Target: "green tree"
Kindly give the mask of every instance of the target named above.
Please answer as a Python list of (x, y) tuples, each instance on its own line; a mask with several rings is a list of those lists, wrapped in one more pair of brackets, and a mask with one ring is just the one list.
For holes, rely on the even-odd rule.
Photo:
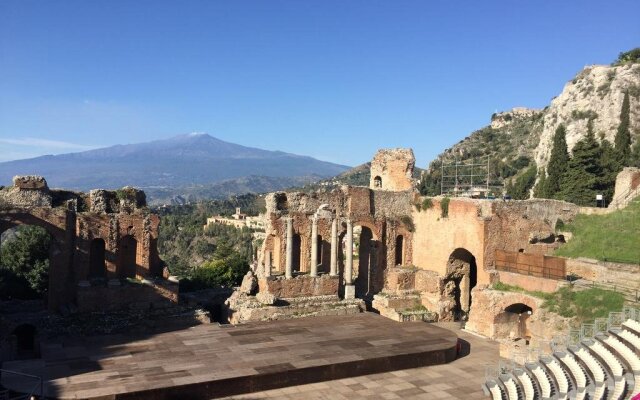
[(573, 154), (568, 163), (565, 173), (562, 178), (561, 183), (561, 190), (556, 197), (580, 205), (592, 205), (594, 204), (598, 178), (601, 174), (599, 162), (600, 160), (600, 148), (591, 129), (590, 128), (587, 134), (582, 140), (577, 142), (573, 149)]
[(622, 167), (620, 161), (617, 156), (617, 153), (609, 141), (605, 139), (603, 139), (600, 146), (600, 156), (598, 161), (600, 169), (596, 186), (596, 190), (601, 194), (603, 194), (607, 203), (611, 201), (614, 191), (616, 178)]
[(548, 198), (555, 198), (560, 191), (561, 187), (561, 181), (566, 172), (569, 159), (569, 155), (566, 140), (566, 131), (564, 125), (560, 124), (556, 130), (553, 139), (553, 145), (549, 161), (547, 167), (547, 174), (546, 185), (544, 192)]
[[(0, 248), (0, 270), (3, 270), (3, 282), (10, 282), (14, 285), (23, 285), (27, 287), (13, 288), (14, 293), (20, 293), (27, 297), (37, 297), (46, 293), (48, 285), (49, 251), (51, 237), (43, 228), (36, 226), (21, 226), (15, 231), (15, 235), (4, 242)], [(0, 293), (6, 289), (0, 286)]]
[(535, 187), (534, 190), (534, 197), (537, 198), (548, 198), (549, 196), (547, 193), (547, 181), (546, 172), (545, 168), (541, 168), (540, 171), (540, 176), (538, 182)]
[(630, 155), (630, 160), (629, 165), (635, 167), (640, 168), (640, 136), (637, 138)]
[(510, 194), (513, 199), (522, 200), (529, 198), (530, 190), (534, 186), (537, 170), (536, 165), (532, 165), (524, 171), (525, 172), (516, 178), (513, 184), (509, 183), (507, 187), (507, 193)]
[(630, 152), (631, 138), (629, 126), (629, 117), (630, 109), (629, 94), (625, 92), (620, 117), (620, 123), (617, 130), (614, 142), (616, 151), (623, 166), (626, 166), (630, 160)]

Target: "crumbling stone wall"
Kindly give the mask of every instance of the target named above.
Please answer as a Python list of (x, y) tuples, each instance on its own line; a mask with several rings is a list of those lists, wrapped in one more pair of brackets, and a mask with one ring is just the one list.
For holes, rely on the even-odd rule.
[(411, 190), (414, 188), (413, 172), (415, 165), (415, 158), (412, 149), (394, 148), (396, 149), (380, 149), (375, 155), (371, 163), (371, 173), (370, 188), (377, 190), (402, 191)]
[[(49, 190), (43, 177), (14, 177), (16, 185), (0, 190), (0, 198), (5, 206), (0, 210), (0, 233), (19, 225), (36, 225), (44, 228), (52, 237), (50, 252), (48, 306), (51, 311), (57, 311), (65, 304), (76, 304), (91, 296), (78, 296), (78, 289), (87, 287), (87, 280), (92, 279), (90, 272), (91, 243), (95, 240), (104, 240), (104, 258), (105, 278), (115, 280), (121, 278), (123, 244), (126, 238), (137, 245), (130, 259), (135, 263), (133, 277), (140, 279), (163, 277), (157, 247), (159, 216), (150, 213), (146, 207), (144, 192), (131, 188), (125, 188), (117, 192), (100, 190), (92, 191), (89, 196), (72, 192)], [(109, 296), (103, 296), (103, 301), (88, 301), (92, 305), (80, 304), (81, 309), (110, 308)], [(161, 297), (168, 299), (177, 295), (177, 286), (174, 294), (165, 296), (161, 290)], [(84, 209), (85, 201), (89, 207)]]

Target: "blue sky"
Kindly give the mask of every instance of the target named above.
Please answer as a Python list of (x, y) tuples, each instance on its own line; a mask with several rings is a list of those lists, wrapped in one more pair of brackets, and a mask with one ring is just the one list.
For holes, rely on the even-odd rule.
[(164, 138), (191, 132), (203, 132), (239, 144), (314, 156), (321, 159), (355, 166), (370, 159), (378, 147), (413, 147), (418, 166), (425, 167), (438, 153), (488, 123), (493, 112), (519, 106), (542, 108), (562, 90), (563, 85), (587, 64), (608, 64), (621, 52), (640, 45), (640, 1), (618, 1), (271, 1), (56, 1), (0, 0), (0, 161)]

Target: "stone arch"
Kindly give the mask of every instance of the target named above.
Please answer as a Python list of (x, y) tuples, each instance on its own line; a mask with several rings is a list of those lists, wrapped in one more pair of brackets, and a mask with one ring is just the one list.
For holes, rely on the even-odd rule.
[(402, 234), (396, 236), (395, 245), (395, 265), (403, 265), (404, 261), (404, 238)]
[(528, 325), (528, 321), (535, 309), (535, 304), (529, 305), (527, 301), (522, 299), (514, 299), (511, 301), (519, 301), (512, 303), (503, 300), (502, 304), (509, 304), (504, 307), (500, 308), (501, 312), (497, 313), (494, 317), (493, 322), (493, 337), (497, 339), (506, 339), (517, 340), (522, 339), (528, 342), (532, 336)]
[(136, 278), (137, 267), (138, 241), (131, 235), (124, 235), (119, 241), (117, 253), (117, 273), (120, 278)]
[(471, 292), (477, 283), (477, 268), (475, 256), (470, 252), (463, 248), (456, 248), (449, 257), (447, 264), (447, 272), (444, 278), (444, 284), (443, 295), (449, 304), (448, 311), (441, 315), (441, 319), (446, 320), (467, 320), (472, 303), (472, 297)]
[(106, 274), (105, 255), (105, 241), (101, 238), (97, 238), (90, 241), (89, 260), (89, 278), (105, 278)]

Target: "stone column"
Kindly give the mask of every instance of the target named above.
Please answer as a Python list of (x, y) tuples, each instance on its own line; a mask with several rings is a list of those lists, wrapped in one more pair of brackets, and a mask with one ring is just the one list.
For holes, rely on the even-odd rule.
[(317, 236), (317, 221), (318, 219), (316, 214), (314, 214), (312, 219), (311, 240), (311, 244), (310, 267), (310, 277), (317, 277), (318, 274), (317, 271), (318, 264), (317, 259), (318, 248), (317, 247), (318, 243)]
[(271, 258), (271, 251), (266, 251), (265, 254), (264, 259), (265, 257), (264, 264), (264, 273), (265, 277), (267, 277), (271, 276), (272, 263)]
[(293, 246), (293, 231), (292, 218), (287, 216), (286, 223), (287, 221), (286, 234), (286, 257), (285, 272), (285, 276), (287, 279), (292, 278)]
[(331, 233), (331, 247), (330, 270), (330, 276), (338, 276), (337, 269), (337, 261), (338, 243), (338, 239), (337, 228), (338, 220), (337, 216), (332, 220)]
[(346, 247), (346, 262), (344, 274), (345, 286), (345, 299), (351, 299), (355, 298), (355, 288), (353, 284), (353, 228), (352, 223), (350, 219), (347, 220)]
[(470, 279), (469, 274), (465, 273), (462, 278), (460, 284), (460, 301), (462, 310), (466, 313), (468, 313), (470, 308), (470, 294), (469, 290), (470, 284)]

